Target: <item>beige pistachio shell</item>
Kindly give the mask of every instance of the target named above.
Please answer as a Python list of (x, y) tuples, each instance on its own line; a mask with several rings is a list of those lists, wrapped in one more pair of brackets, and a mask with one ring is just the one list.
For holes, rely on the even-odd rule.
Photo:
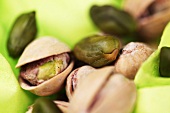
[(67, 76), (68, 76), (72, 69), (74, 64), (73, 60), (69, 65), (64, 71), (53, 77), (48, 80), (45, 81), (37, 86), (31, 86), (26, 82), (21, 78), (23, 77), (19, 77), (19, 82), (22, 88), (31, 92), (39, 96), (45, 96), (53, 94), (60, 90), (60, 89), (62, 86)]
[(134, 107), (136, 99), (136, 89), (135, 85), (133, 81), (129, 80), (122, 75), (118, 74), (114, 74), (113, 69), (115, 68), (113, 67), (105, 67), (101, 69), (99, 69), (89, 74), (86, 78), (79, 86), (75, 91), (73, 96), (70, 102), (70, 107), (69, 105), (68, 113), (113, 113), (114, 110), (114, 113), (131, 113)]
[[(170, 1), (168, 0), (125, 0), (125, 1), (123, 6), (125, 11), (129, 12), (138, 22), (138, 32), (143, 39), (145, 40), (149, 40), (149, 41), (159, 37), (162, 33), (165, 27), (170, 20)], [(155, 10), (157, 11), (153, 14), (142, 18), (140, 18), (141, 16), (147, 9), (152, 3), (156, 3)]]
[(154, 15), (148, 18), (144, 18), (139, 21), (139, 32), (141, 35), (141, 36), (152, 39), (153, 38), (155, 37), (156, 39), (159, 35), (160, 36), (168, 22), (170, 21), (170, 7), (169, 9), (162, 11), (161, 12)]
[(55, 101), (54, 102), (63, 113), (68, 113), (68, 109), (69, 103), (68, 102), (60, 101), (57, 100)]
[(154, 50), (147, 45), (143, 43), (139, 42), (131, 42), (129, 43), (123, 48), (122, 52), (117, 60), (114, 65), (115, 66), (114, 70), (115, 72), (123, 74), (125, 76), (130, 79), (134, 79), (137, 72), (143, 62), (152, 54)]
[(72, 71), (67, 78), (66, 87), (66, 93), (69, 100), (71, 100), (73, 93), (75, 89), (74, 88), (79, 86), (79, 85), (86, 77), (86, 76), (90, 75), (88, 74), (92, 72), (96, 69), (88, 65), (86, 65), (81, 67), (80, 67)]
[(125, 0), (124, 3), (123, 7), (125, 11), (129, 12), (135, 19), (139, 18), (142, 14), (143, 12), (144, 14), (144, 12), (150, 4), (151, 4), (156, 0)]
[(31, 62), (45, 58), (53, 55), (57, 55), (62, 53), (69, 52), (71, 51), (69, 47), (67, 45), (53, 37), (47, 36), (45, 37), (41, 37), (35, 40), (27, 46), (19, 59), (18, 63), (17, 63), (16, 67), (21, 67), (21, 66)]

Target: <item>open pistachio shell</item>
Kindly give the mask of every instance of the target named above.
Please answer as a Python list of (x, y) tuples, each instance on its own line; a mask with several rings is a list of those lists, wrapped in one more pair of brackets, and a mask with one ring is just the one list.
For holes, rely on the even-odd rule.
[(31, 62), (39, 60), (53, 55), (57, 55), (62, 53), (69, 52), (71, 51), (69, 47), (65, 44), (62, 42), (61, 42), (55, 38), (48, 36), (44, 37), (42, 37), (34, 41), (27, 46), (19, 59), (18, 63), (17, 63), (16, 67), (21, 67), (21, 66)]
[(66, 89), (66, 93), (69, 100), (71, 100), (73, 93), (75, 89), (75, 87), (76, 89), (78, 85), (79, 87), (79, 85), (86, 77), (86, 76), (90, 75), (88, 74), (92, 72), (96, 69), (88, 65), (86, 65), (81, 67), (80, 67), (72, 71), (67, 78)]
[[(31, 62), (33, 62), (37, 60), (41, 59), (54, 55), (63, 54), (61, 53), (69, 52), (70, 50), (68, 46), (52, 37), (44, 37), (36, 40), (30, 44), (26, 48), (20, 58), (16, 67), (19, 67)], [(19, 82), (22, 88), (31, 92), (37, 95), (41, 96), (45, 96), (53, 94), (60, 90), (66, 78), (71, 71), (73, 67), (74, 63), (72, 60), (71, 60), (68, 66), (65, 70), (53, 77), (36, 86), (31, 85), (26, 82), (20, 75), (19, 78)]]
[(130, 13), (138, 22), (138, 32), (139, 34), (144, 40), (149, 41), (154, 39), (160, 37), (165, 27), (170, 20), (170, 1), (168, 0), (144, 0), (125, 0), (124, 5), (124, 10)]
[(114, 74), (113, 69), (114, 71), (114, 67), (105, 67), (101, 69), (99, 69), (89, 74), (86, 78), (79, 86), (75, 91), (70, 103), (68, 110), (68, 113), (116, 113), (131, 113), (134, 107), (136, 99), (136, 89), (135, 85), (133, 81), (129, 80), (122, 75), (120, 74)]

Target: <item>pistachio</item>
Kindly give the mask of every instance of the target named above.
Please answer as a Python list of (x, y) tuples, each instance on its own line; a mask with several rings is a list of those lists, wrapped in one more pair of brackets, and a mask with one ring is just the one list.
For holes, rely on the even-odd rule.
[(51, 100), (47, 98), (43, 97), (39, 97), (38, 100), (37, 98), (33, 105), (30, 106), (28, 111), (25, 113), (62, 113), (58, 106), (56, 106), (55, 102), (54, 102)]
[(9, 53), (10, 56), (14, 58), (15, 58), (19, 57), (22, 53), (25, 47), (33, 40), (34, 40), (37, 33), (37, 29), (35, 15), (35, 11), (27, 13), (25, 13), (20, 15), (15, 21), (13, 25), (9, 34), (8, 40), (7, 43), (7, 49)]
[(94, 71), (96, 69), (90, 66), (86, 65), (78, 68), (77, 68), (71, 72), (67, 78), (66, 87), (66, 93), (69, 100), (71, 100), (73, 94), (76, 89), (79, 85), (89, 74), (90, 73)]
[(160, 53), (160, 59), (159, 66), (160, 76), (163, 77), (170, 77), (170, 72), (169, 68), (170, 60), (170, 53), (169, 55), (170, 51), (170, 47), (162, 47)]
[(92, 6), (90, 10), (90, 14), (91, 18), (96, 26), (104, 32), (110, 34), (123, 35), (133, 33), (136, 29), (136, 24), (137, 26), (136, 22), (131, 15), (124, 11), (120, 9), (118, 9), (110, 5), (99, 6), (93, 5), (95, 6)]
[(107, 35), (95, 35), (83, 39), (78, 42), (75, 46), (73, 51), (76, 58), (94, 67), (101, 67), (106, 65), (114, 61), (116, 58), (119, 52), (120, 46), (121, 45), (119, 41), (115, 36)]
[(57, 105), (57, 106), (62, 112), (63, 113), (68, 113), (68, 109), (69, 103), (68, 102), (60, 101), (57, 100), (53, 102)]
[(127, 44), (123, 49), (121, 54), (117, 60), (114, 65), (116, 67), (114, 68), (115, 72), (117, 72), (123, 74), (125, 76), (130, 79), (134, 79), (135, 76), (139, 68), (144, 61), (152, 54), (153, 50), (147, 45), (143, 43), (139, 42), (131, 42)]
[(159, 37), (160, 37), (165, 27), (170, 20), (170, 1), (168, 0), (144, 0), (146, 1), (140, 0), (135, 0), (137, 1), (131, 0), (125, 0), (124, 6), (123, 6), (125, 11), (129, 12), (137, 21), (138, 23), (138, 34), (146, 41), (150, 41), (154, 40)]
[(77, 88), (74, 93), (73, 97), (70, 102), (68, 109), (68, 113), (114, 113), (112, 112), (119, 113), (131, 113), (134, 107), (136, 99), (136, 88), (134, 82), (124, 77), (123, 75), (114, 73), (113, 70), (114, 67), (107, 67), (99, 69), (89, 74), (83, 82)]
[(36, 40), (31, 43), (26, 47), (17, 64), (16, 67), (21, 67), (21, 69), (19, 79), (20, 84), (23, 89), (30, 91), (35, 94), (41, 96), (45, 96), (50, 95), (59, 91), (63, 84), (66, 78), (71, 71), (73, 67), (73, 62), (69, 55), (70, 50), (71, 51), (67, 45), (61, 42), (54, 38), (50, 37), (43, 37)]

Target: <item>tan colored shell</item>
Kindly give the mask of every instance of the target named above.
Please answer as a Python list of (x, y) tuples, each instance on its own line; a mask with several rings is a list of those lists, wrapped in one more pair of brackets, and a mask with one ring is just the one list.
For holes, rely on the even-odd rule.
[[(72, 71), (67, 78), (66, 87), (66, 93), (69, 100), (71, 100), (73, 93), (75, 89), (73, 89), (73, 84), (76, 84), (76, 89), (78, 85), (79, 87), (79, 85), (86, 77), (86, 76), (90, 75), (88, 74), (92, 72), (96, 69), (88, 65), (86, 65), (81, 67), (80, 67)], [(74, 82), (76, 83), (73, 83)]]
[(130, 79), (134, 79), (137, 72), (142, 63), (153, 53), (153, 49), (152, 49), (147, 45), (143, 43), (139, 42), (131, 42), (129, 43), (123, 48), (122, 53), (117, 60), (114, 65), (115, 66), (114, 70), (115, 72), (123, 74), (125, 76)]
[[(56, 55), (60, 54), (64, 52), (69, 52), (70, 50), (68, 46), (54, 38), (50, 37), (43, 37), (36, 40), (30, 44), (26, 48), (23, 53), (19, 60), (19, 61), (16, 67), (19, 67), (25, 64), (41, 59), (49, 56)], [(31, 92), (37, 95), (41, 96), (45, 96), (53, 94), (60, 90), (66, 78), (72, 70), (74, 63), (75, 62), (71, 61), (67, 68), (64, 71), (53, 77), (36, 86), (32, 86), (27, 83), (20, 75), (19, 78), (19, 82), (22, 88)]]
[(57, 100), (55, 101), (54, 102), (62, 112), (63, 113), (68, 113), (68, 109), (69, 103), (68, 102), (60, 101)]
[(66, 78), (71, 71), (73, 67), (74, 63), (73, 60), (66, 69), (62, 72), (48, 80), (45, 81), (37, 86), (31, 86), (25, 82), (19, 75), (19, 82), (22, 88), (31, 92), (39, 96), (45, 96), (53, 94), (60, 90), (60, 89), (62, 86)]
[(134, 107), (136, 99), (136, 89), (135, 85), (133, 81), (129, 80), (122, 75), (118, 74), (114, 74), (113, 69), (115, 68), (113, 67), (105, 67), (101, 69), (99, 69), (89, 74), (86, 78), (79, 86), (75, 91), (70, 103), (68, 110), (68, 113), (113, 113), (114, 110), (114, 113), (131, 113)]
[[(123, 7), (125, 11), (129, 12), (138, 22), (138, 32), (143, 39), (145, 40), (149, 40), (149, 41), (154, 39), (160, 37), (165, 27), (170, 20), (170, 1), (168, 0), (125, 0)], [(143, 18), (140, 18), (140, 17), (151, 4), (156, 2), (158, 5), (157, 4), (156, 8), (161, 11), (159, 11), (156, 13), (150, 16), (147, 16)]]
[(42, 37), (35, 40), (27, 46), (19, 59), (18, 63), (17, 63), (16, 67), (21, 67), (21, 66), (31, 62), (45, 58), (53, 55), (57, 55), (62, 53), (69, 52), (71, 51), (69, 47), (65, 44), (62, 42), (61, 42), (55, 38), (48, 36), (44, 37)]

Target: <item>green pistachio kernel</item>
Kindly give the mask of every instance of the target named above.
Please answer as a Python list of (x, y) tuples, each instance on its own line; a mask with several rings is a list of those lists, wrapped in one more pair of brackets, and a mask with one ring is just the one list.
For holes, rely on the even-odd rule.
[(110, 63), (115, 60), (119, 52), (120, 48), (120, 44), (119, 40), (115, 37), (110, 35), (95, 35), (93, 36), (92, 36), (85, 38), (76, 44), (73, 51), (76, 58), (94, 67), (101, 67), (106, 65)]
[(165, 77), (170, 77), (170, 68), (169, 70), (170, 64), (170, 47), (162, 47), (161, 50), (160, 55), (160, 59), (159, 66), (160, 76)]
[(41, 98), (38, 98), (35, 102), (33, 106), (33, 110), (32, 113), (62, 113), (59, 108), (55, 105), (55, 103), (49, 99), (44, 97), (39, 97)]

